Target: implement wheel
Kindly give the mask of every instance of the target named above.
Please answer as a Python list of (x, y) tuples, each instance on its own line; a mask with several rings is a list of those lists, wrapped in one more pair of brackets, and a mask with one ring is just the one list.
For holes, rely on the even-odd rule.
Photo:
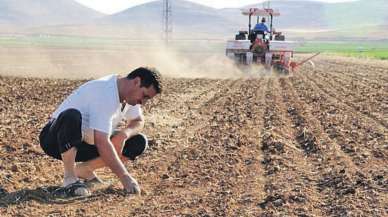
[(274, 63), (273, 65), (273, 69), (279, 74), (288, 75), (289, 73), (289, 69), (282, 64), (280, 63)]

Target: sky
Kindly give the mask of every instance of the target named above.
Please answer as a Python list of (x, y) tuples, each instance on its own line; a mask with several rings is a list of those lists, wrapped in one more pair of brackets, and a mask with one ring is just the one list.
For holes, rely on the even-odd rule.
[[(133, 6), (153, 1), (156, 0), (74, 0), (88, 7), (96, 10), (106, 14), (112, 14), (126, 9)], [(190, 1), (216, 8), (221, 8), (240, 7), (251, 4), (258, 3), (262, 2), (264, 0), (190, 0)], [(356, 1), (354, 0), (311, 0), (314, 1), (318, 1), (332, 3), (337, 2)]]

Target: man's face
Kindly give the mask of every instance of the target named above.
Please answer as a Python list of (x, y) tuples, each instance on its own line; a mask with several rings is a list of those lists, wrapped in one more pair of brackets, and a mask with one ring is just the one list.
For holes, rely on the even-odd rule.
[(134, 87), (131, 92), (130, 90), (127, 95), (126, 102), (131, 105), (141, 104), (144, 105), (148, 100), (152, 98), (157, 94), (155, 89), (153, 85), (147, 88), (145, 87), (139, 87), (141, 86), (141, 82), (140, 78), (136, 77), (134, 83)]

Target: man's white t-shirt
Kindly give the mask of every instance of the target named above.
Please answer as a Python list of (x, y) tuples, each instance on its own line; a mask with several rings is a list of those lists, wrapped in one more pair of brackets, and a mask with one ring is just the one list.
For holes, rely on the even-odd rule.
[(117, 75), (110, 75), (99, 79), (87, 82), (74, 91), (71, 95), (68, 96), (52, 115), (52, 118), (57, 118), (62, 111), (72, 108), (79, 110), (82, 116), (82, 131), (83, 141), (84, 141), (90, 144), (94, 144), (94, 130), (104, 132), (110, 135), (117, 127), (122, 120), (132, 120), (142, 116), (141, 106), (139, 105), (132, 106), (128, 104), (126, 104), (123, 110), (119, 98), (117, 80), (118, 79)]

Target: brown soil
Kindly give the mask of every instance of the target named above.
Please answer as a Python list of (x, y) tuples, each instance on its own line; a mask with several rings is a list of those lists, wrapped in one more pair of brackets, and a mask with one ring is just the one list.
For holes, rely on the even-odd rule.
[(358, 63), (328, 59), (319, 59), (314, 70), (306, 66), (292, 76), (281, 77), (267, 76), (256, 78), (228, 80), (196, 79), (166, 79), (165, 93), (145, 107), (147, 122), (144, 132), (151, 138), (149, 151), (133, 163), (127, 164), (129, 170), (140, 183), (144, 193), (139, 198), (122, 194), (120, 182), (106, 169), (97, 172), (102, 178), (113, 182), (112, 186), (93, 189), (93, 196), (68, 200), (59, 200), (49, 194), (62, 180), (61, 163), (44, 155), (39, 147), (37, 138), (41, 128), (60, 101), (84, 81), (57, 80), (30, 78), (0, 77), (0, 216), (388, 216), (388, 67), (373, 65), (367, 62)]

